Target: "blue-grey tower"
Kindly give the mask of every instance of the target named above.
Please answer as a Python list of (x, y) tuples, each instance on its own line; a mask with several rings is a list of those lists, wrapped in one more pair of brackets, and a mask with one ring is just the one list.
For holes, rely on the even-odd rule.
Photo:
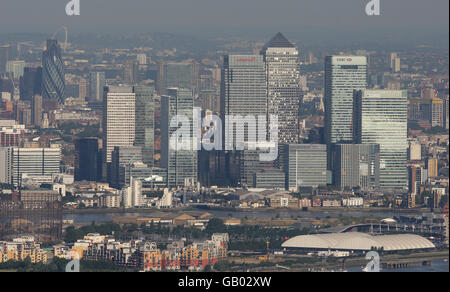
[(46, 49), (43, 53), (42, 62), (43, 67), (42, 72), (42, 95), (44, 99), (53, 99), (58, 100), (61, 104), (64, 100), (65, 80), (65, 71), (64, 64), (62, 58), (61, 49), (56, 39), (48, 39)]

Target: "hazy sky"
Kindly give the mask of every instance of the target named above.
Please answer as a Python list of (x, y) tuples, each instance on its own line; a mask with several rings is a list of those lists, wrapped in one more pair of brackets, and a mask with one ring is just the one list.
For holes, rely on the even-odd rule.
[(382, 15), (369, 17), (365, 13), (365, 7), (369, 0), (81, 0), (81, 16), (65, 16), (65, 7), (69, 0), (0, 0), (0, 33), (19, 32), (51, 32), (64, 25), (71, 31), (82, 32), (168, 32), (199, 34), (228, 33), (238, 33), (242, 31), (290, 31), (314, 29), (344, 30), (348, 29), (365, 30), (369, 29), (382, 31), (391, 30), (430, 30), (447, 32), (449, 23), (449, 0), (380, 0)]

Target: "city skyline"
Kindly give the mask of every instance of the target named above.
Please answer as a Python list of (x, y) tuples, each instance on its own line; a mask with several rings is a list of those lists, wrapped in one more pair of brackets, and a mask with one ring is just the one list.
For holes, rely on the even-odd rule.
[[(0, 5), (0, 272), (165, 272), (158, 281), (169, 288), (191, 287), (202, 288), (266, 286), (280, 290), (279, 272), (329, 272), (448, 271), (449, 247), (449, 66), (448, 37), (448, 2), (368, 0), (319, 1), (309, 0), (153, 0), (89, 0), (2, 1)], [(216, 280), (207, 275), (187, 272), (218, 272)], [(244, 277), (250, 273), (261, 273), (261, 277)], [(81, 3), (79, 16), (76, 3)]]

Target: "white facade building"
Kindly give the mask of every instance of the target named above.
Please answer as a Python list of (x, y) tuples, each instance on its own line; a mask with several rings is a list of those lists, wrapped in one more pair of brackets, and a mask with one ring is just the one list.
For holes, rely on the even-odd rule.
[[(104, 163), (110, 163), (112, 160), (111, 156), (112, 152), (116, 146), (133, 146), (135, 139), (135, 95), (131, 87), (117, 87), (107, 87), (104, 93), (103, 132), (104, 130), (103, 146), (106, 151), (104, 151)], [(104, 169), (106, 174), (106, 165), (104, 165)]]

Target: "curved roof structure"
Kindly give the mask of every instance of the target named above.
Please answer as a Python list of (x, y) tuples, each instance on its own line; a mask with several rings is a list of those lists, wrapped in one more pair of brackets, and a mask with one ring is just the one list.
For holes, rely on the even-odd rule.
[(436, 247), (427, 239), (418, 235), (410, 234), (386, 235), (372, 235), (364, 233), (354, 232), (343, 233), (319, 234), (298, 236), (288, 240), (282, 244), (283, 248), (323, 249), (340, 250), (368, 251), (375, 247), (379, 249), (382, 248), (386, 251), (413, 250), (416, 249), (431, 249)]

